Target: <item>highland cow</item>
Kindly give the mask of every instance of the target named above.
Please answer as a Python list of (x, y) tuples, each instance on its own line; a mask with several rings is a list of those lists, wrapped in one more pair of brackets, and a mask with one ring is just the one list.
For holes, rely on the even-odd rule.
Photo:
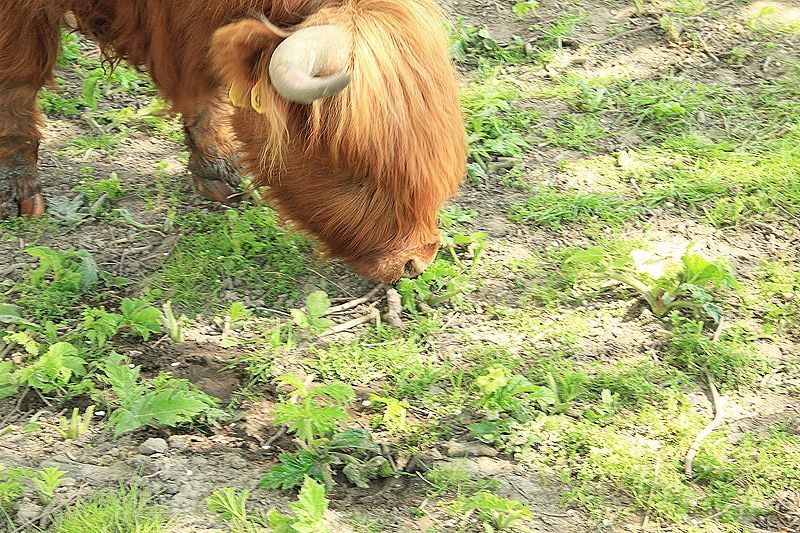
[(189, 167), (199, 191), (210, 200), (228, 202), (243, 168), (265, 192), (282, 215), (318, 239), (324, 252), (345, 259), (358, 273), (383, 282), (418, 274), (432, 261), (438, 249), (437, 211), (456, 191), (464, 173), (465, 141), (454, 70), (450, 61), (442, 14), (433, 0), (1, 0), (0, 5), (0, 216), (41, 215), (45, 209), (36, 166), (43, 117), (35, 102), (40, 88), (50, 80), (59, 50), (59, 29), (69, 24), (98, 43), (107, 61), (125, 60), (148, 71), (161, 94), (182, 118), (190, 151)]

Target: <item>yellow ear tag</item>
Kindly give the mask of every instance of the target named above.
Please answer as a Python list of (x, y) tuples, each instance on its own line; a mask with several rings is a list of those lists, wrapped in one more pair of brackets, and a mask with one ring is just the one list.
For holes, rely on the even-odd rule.
[(234, 107), (239, 108), (243, 107), (243, 102), (246, 92), (241, 89), (236, 83), (233, 83), (229, 90), (228, 96), (231, 103)]
[(266, 108), (263, 103), (262, 96), (262, 83), (257, 83), (251, 90), (251, 106), (256, 112), (260, 114), (264, 114), (267, 112)]

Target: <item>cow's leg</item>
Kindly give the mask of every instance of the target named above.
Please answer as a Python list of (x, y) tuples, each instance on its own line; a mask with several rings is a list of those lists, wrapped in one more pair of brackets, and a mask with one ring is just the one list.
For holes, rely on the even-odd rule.
[(189, 167), (198, 190), (207, 199), (229, 205), (239, 200), (236, 190), (240, 180), (241, 173), (239, 168), (237, 151), (229, 121), (231, 111), (222, 98), (215, 98), (204, 109), (189, 116), (184, 116), (184, 122), (187, 144), (190, 149)]
[(60, 14), (47, 12), (45, 8), (35, 9), (25, 0), (3, 0), (0, 4), (0, 219), (19, 214), (38, 216), (44, 213), (45, 207), (38, 178), (37, 159), (43, 116), (37, 105), (37, 95), (40, 89), (52, 76), (52, 70), (58, 54)]

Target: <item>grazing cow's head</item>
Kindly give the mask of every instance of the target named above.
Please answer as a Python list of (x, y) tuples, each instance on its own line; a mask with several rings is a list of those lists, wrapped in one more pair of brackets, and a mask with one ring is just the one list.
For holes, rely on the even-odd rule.
[(223, 28), (215, 34), (212, 53), (216, 64), (231, 89), (231, 100), (241, 108), (233, 120), (256, 186), (264, 186), (282, 214), (317, 237), (329, 254), (344, 258), (357, 272), (370, 278), (390, 282), (422, 272), (435, 257), (440, 242), (436, 221), (439, 207), (454, 194), (464, 174), (465, 140), (454, 70), (448, 57), (448, 45), (440, 11), (431, 0), (348, 0), (314, 12), (288, 34), (265, 20), (248, 19)]

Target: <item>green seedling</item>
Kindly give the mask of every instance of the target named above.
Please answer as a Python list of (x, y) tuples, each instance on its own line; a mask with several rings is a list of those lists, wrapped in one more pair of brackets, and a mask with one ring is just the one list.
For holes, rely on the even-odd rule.
[(0, 463), (0, 511), (6, 512), (12, 503), (23, 496), (25, 489), (23, 481), (31, 476), (33, 472), (29, 469), (23, 468), (8, 468), (4, 465)]
[(60, 417), (57, 430), (61, 437), (66, 440), (78, 440), (89, 428), (94, 412), (94, 405), (89, 405), (82, 416), (78, 408), (74, 408), (70, 418)]
[(517, 2), (513, 5), (512, 9), (519, 19), (524, 19), (527, 15), (532, 14), (536, 15), (536, 10), (539, 6), (538, 1), (534, 0), (532, 1), (523, 1)]
[(185, 341), (184, 328), (190, 320), (183, 314), (178, 317), (176, 317), (172, 308), (172, 301), (167, 301), (162, 306), (162, 313), (160, 319), (162, 325), (173, 342), (177, 343), (181, 343)]
[(223, 488), (212, 493), (206, 500), (207, 508), (222, 519), (231, 531), (238, 533), (257, 533), (266, 527), (268, 522), (267, 518), (258, 514), (252, 514), (247, 511), (247, 503), (250, 495), (247, 489), (238, 492), (231, 488)]
[(485, 533), (491, 533), (498, 531), (532, 531), (521, 523), (534, 517), (531, 510), (521, 502), (500, 497), (488, 492), (479, 492), (465, 501), (464, 510), (468, 512), (477, 512)]
[(475, 381), (475, 387), (480, 395), (478, 406), (487, 412), (487, 421), (469, 424), (468, 428), (475, 437), (488, 444), (502, 446), (517, 423), (524, 423), (540, 416), (558, 402), (556, 395), (549, 387), (535, 385), (523, 376), (512, 373), (504, 367), (496, 366), (489, 369), (486, 374), (479, 376)]
[(401, 296), (403, 307), (411, 312), (417, 309), (417, 299), (433, 307), (449, 301), (457, 303), (466, 294), (475, 289), (468, 276), (458, 266), (443, 260), (437, 260), (416, 279), (404, 278), (397, 282), (396, 287)]
[(38, 494), (42, 504), (47, 505), (53, 498), (56, 489), (60, 484), (62, 479), (67, 473), (55, 467), (49, 467), (35, 472), (31, 477), (34, 487)]
[(300, 329), (305, 331), (312, 335), (317, 335), (329, 329), (334, 325), (333, 321), (324, 316), (331, 305), (330, 300), (325, 292), (321, 291), (317, 291), (312, 293), (306, 298), (305, 307), (301, 309), (292, 309), (290, 310), (294, 324)]
[(198, 423), (213, 424), (226, 415), (218, 409), (220, 403), (218, 399), (204, 393), (187, 381), (175, 379), (165, 372), (152, 380), (142, 380), (139, 375), (140, 368), (127, 364), (124, 357), (113, 352), (104, 362), (101, 368), (103, 374), (100, 379), (110, 385), (113, 398), (107, 399), (113, 410), (110, 414), (108, 422), (116, 437), (144, 426), (158, 427), (163, 426), (173, 427)]
[[(483, 232), (474, 232), (470, 234), (456, 233), (451, 235), (447, 234), (442, 234), (442, 244), (448, 251), (453, 260), (459, 268), (470, 274), (474, 273), (480, 263), (480, 260), (488, 245), (487, 241), (488, 235)], [(462, 248), (466, 248), (467, 253), (471, 260), (470, 268), (466, 268), (460, 257), (458, 255), (457, 251)]]

